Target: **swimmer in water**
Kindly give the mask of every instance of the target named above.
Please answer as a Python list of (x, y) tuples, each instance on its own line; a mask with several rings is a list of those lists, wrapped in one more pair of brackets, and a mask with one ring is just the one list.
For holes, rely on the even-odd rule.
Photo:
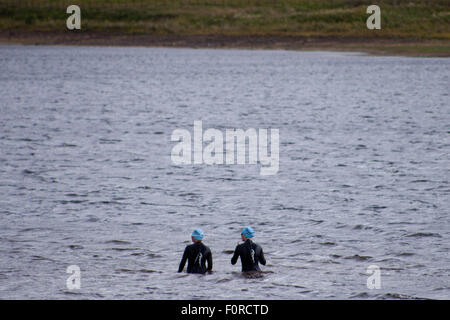
[(257, 271), (261, 271), (259, 267), (259, 262), (265, 266), (266, 262), (263, 251), (260, 245), (256, 244), (250, 239), (254, 237), (254, 232), (253, 228), (249, 227), (245, 227), (241, 233), (241, 237), (244, 242), (243, 244), (238, 244), (234, 252), (231, 262), (234, 266), (236, 263), (239, 256), (241, 258), (242, 268), (242, 272)]
[[(191, 237), (193, 244), (189, 245), (186, 247), (181, 261), (179, 267), (178, 272), (182, 272), (184, 268), (186, 261), (188, 261), (187, 272), (190, 273), (198, 273), (203, 274), (207, 272), (211, 272), (213, 264), (212, 259), (212, 254), (210, 248), (204, 245), (202, 242), (204, 235), (203, 231), (200, 229), (196, 229), (192, 232)], [(208, 267), (205, 266), (207, 261)]]

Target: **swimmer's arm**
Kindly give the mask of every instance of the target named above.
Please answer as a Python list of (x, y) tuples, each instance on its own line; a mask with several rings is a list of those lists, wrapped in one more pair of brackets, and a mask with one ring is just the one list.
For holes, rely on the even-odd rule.
[(262, 247), (261, 249), (260, 256), (259, 255), (259, 260), (262, 265), (266, 265), (266, 261), (263, 251)]
[(236, 264), (237, 260), (239, 256), (239, 245), (238, 245), (235, 250), (234, 253), (233, 258), (232, 256), (231, 263), (232, 265)]
[(210, 251), (209, 254), (207, 258), (208, 268), (207, 266), (207, 271), (212, 271), (213, 265), (212, 253)]
[(185, 264), (187, 260), (188, 255), (188, 251), (187, 248), (186, 248), (183, 255), (182, 259), (179, 266), (178, 272), (182, 272), (184, 268)]

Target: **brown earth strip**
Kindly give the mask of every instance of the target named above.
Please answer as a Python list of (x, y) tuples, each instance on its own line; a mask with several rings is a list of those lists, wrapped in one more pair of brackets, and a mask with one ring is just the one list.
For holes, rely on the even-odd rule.
[(208, 35), (178, 35), (174, 34), (166, 35), (151, 34), (147, 35), (137, 35), (79, 31), (31, 31), (1, 30), (0, 35), (0, 44), (42, 45), (70, 45), (93, 46), (120, 46), (165, 47), (208, 48), (266, 49), (311, 50), (356, 51), (380, 55), (432, 56), (439, 57), (450, 57), (450, 40), (427, 40), (384, 38), (370, 39), (350, 37), (317, 37), (270, 35), (222, 35), (218, 34)]

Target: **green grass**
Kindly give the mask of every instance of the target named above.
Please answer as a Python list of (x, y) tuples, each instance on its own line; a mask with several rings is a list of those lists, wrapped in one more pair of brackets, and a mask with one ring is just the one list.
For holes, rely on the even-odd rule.
[(65, 12), (66, 4), (77, 3), (82, 9), (82, 30), (91, 31), (132, 33), (173, 34), (187, 35), (198, 34), (214, 34), (243, 35), (258, 34), (312, 36), (369, 37), (395, 37), (429, 39), (450, 39), (450, 1), (411, 1), (393, 0), (369, 1), (380, 5), (382, 14), (382, 30), (367, 30), (365, 23), (368, 16), (365, 11), (368, 1), (351, 0), (215, 0), (177, 0), (173, 1), (163, 0), (82, 0), (74, 1), (44, 0), (24, 1), (0, 0), (0, 29), (31, 30), (65, 30), (65, 21), (68, 16)]
[[(342, 49), (351, 49), (351, 44), (346, 44), (344, 40), (358, 39), (355, 46), (375, 52), (433, 55), (450, 55), (450, 0), (444, 0), (269, 0), (82, 0), (22, 0), (0, 0), (0, 30), (25, 33), (37, 31), (66, 32), (67, 6), (74, 3), (80, 5), (82, 17), (82, 32), (103, 33), (118, 35), (164, 35), (191, 36), (196, 35), (253, 36), (294, 36), (321, 39), (333, 39), (337, 42), (343, 41)], [(367, 30), (366, 25), (366, 9), (369, 4), (378, 4), (381, 9), (381, 30)], [(409, 45), (399, 45), (405, 41), (409, 41)], [(390, 41), (388, 44), (379, 42)]]

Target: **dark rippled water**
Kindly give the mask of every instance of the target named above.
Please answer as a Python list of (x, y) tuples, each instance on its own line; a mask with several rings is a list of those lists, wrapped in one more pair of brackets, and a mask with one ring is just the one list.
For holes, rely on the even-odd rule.
[[(449, 235), (449, 161), (450, 139), (449, 75), (450, 59), (377, 57), (349, 53), (121, 48), (31, 47), (2, 46), (0, 56), (0, 298), (39, 298), (187, 299), (436, 298), (450, 298)], [(275, 176), (260, 176), (258, 166), (174, 166), (170, 159), (172, 131), (179, 128), (192, 130), (194, 120), (202, 120), (205, 128), (278, 128), (280, 132), (280, 170)], [(256, 241), (263, 246), (268, 261), (263, 278), (249, 279), (240, 276), (240, 267), (228, 263), (243, 225), (252, 225), (256, 231)], [(206, 233), (205, 243), (213, 250), (215, 274), (200, 276), (175, 273), (193, 227), (202, 227)], [(66, 289), (66, 267), (75, 264), (81, 267), (81, 290)], [(370, 264), (381, 268), (381, 289), (368, 290), (366, 270)]]

